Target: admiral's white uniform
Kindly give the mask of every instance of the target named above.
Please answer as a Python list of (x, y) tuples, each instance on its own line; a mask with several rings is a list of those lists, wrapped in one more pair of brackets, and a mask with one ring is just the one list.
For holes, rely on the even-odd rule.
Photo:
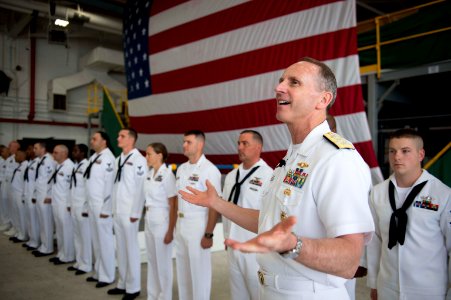
[[(330, 131), (326, 120), (310, 132), (301, 145), (291, 145), (285, 158), (286, 165), (275, 169), (273, 178), (268, 188), (264, 192), (261, 211), (259, 217), (259, 233), (270, 230), (274, 225), (280, 222), (282, 214), (288, 216), (293, 215), (297, 217), (297, 222), (293, 228), (293, 232), (297, 235), (316, 239), (325, 238), (332, 238), (344, 235), (358, 233), (366, 233), (366, 243), (371, 237), (374, 227), (368, 203), (368, 197), (371, 185), (370, 170), (356, 150), (348, 149), (339, 149), (332, 143), (327, 140), (323, 135)], [(350, 299), (344, 284), (346, 279), (311, 269), (291, 259), (286, 259), (277, 253), (257, 254), (257, 259), (261, 269), (260, 279), (262, 283), (260, 291), (260, 299)]]
[(26, 214), (24, 202), (24, 173), (28, 163), (26, 160), (17, 165), (16, 169), (13, 171), (13, 175), (11, 179), (11, 185), (10, 187), (12, 200), (12, 207), (13, 225), (16, 229), (15, 237), (23, 241), (27, 240), (28, 236), (26, 228)]
[[(94, 268), (95, 274), (92, 276), (102, 282), (111, 283), (115, 280), (115, 260), (112, 212), (112, 199), (111, 197), (113, 189), (114, 173), (114, 156), (108, 148), (104, 148), (100, 153), (96, 153), (90, 157), (89, 162), (92, 163), (88, 179), (86, 176), (86, 190), (88, 202), (88, 212), (91, 228), (91, 234), (95, 261)], [(100, 218), (100, 214), (108, 215), (108, 218)]]
[[(422, 174), (411, 188), (399, 188), (393, 174), (389, 179), (373, 187), (370, 202), (376, 228), (375, 235), (373, 239), (367, 247), (368, 271), (367, 283), (369, 287), (377, 289), (379, 299), (445, 299), (446, 294), (451, 299), (451, 293), (448, 287), (450, 283), (449, 272), (450, 265), (449, 260), (451, 249), (451, 189), (424, 169)], [(390, 205), (388, 191), (389, 181), (392, 181), (395, 187), (395, 205), (399, 209), (414, 186), (427, 180), (427, 182), (406, 212), (408, 217), (405, 240), (403, 246), (398, 243), (390, 250), (388, 244), (390, 218), (393, 212)]]
[[(237, 171), (238, 169), (240, 174), (239, 182), (255, 167), (260, 166), (241, 186), (240, 193), (237, 205), (246, 208), (260, 210), (262, 196), (263, 192), (268, 185), (271, 177), (273, 173), (273, 169), (268, 166), (261, 158), (257, 163), (247, 170), (243, 170), (243, 164), (240, 164), (238, 168), (233, 170), (226, 176), (223, 189), (223, 199), (227, 200), (235, 184)], [(259, 268), (256, 259), (256, 253), (244, 253), (228, 248), (227, 251), (230, 277), (231, 293), (232, 299), (258, 299), (258, 295), (259, 283), (256, 275)], [(246, 241), (255, 237), (255, 234), (245, 229), (223, 217), (224, 238), (229, 238), (240, 241)]]
[(52, 212), (52, 207), (51, 203), (44, 203), (45, 198), (51, 198), (51, 186), (48, 182), (54, 171), (56, 163), (50, 154), (47, 153), (39, 159), (37, 167), (35, 182), (35, 188), (33, 194), (33, 199), (36, 199), (37, 210), (40, 232), (41, 245), (38, 249), (39, 252), (46, 254), (52, 253), (54, 251), (53, 242), (53, 236), (54, 226)]
[(70, 187), (71, 185), (70, 203), (71, 213), (73, 225), (74, 235), (75, 261), (74, 267), (85, 272), (90, 272), (92, 269), (92, 254), (90, 226), (88, 217), (81, 215), (84, 213), (88, 214), (88, 207), (85, 184), (84, 174), (89, 163), (88, 163), (87, 159), (83, 159), (83, 160), (75, 164), (72, 173)]
[[(176, 260), (177, 276), (179, 296), (180, 300), (189, 299), (193, 299), (197, 300), (210, 299), (211, 281), (211, 254), (210, 249), (203, 249), (200, 244), (205, 232), (208, 218), (208, 210), (207, 208), (194, 205), (184, 200), (178, 194), (178, 215), (175, 238), (176, 248)], [(177, 170), (176, 181), (177, 190), (186, 190), (187, 185), (202, 191), (206, 191), (206, 180), (208, 179), (218, 192), (221, 191), (221, 175), (217, 167), (213, 164), (203, 155), (202, 155), (196, 164), (190, 164), (189, 161), (179, 166)]]
[(39, 227), (37, 212), (37, 205), (34, 203), (32, 203), (32, 198), (35, 187), (36, 169), (39, 159), (37, 156), (36, 158), (28, 162), (27, 168), (24, 174), (24, 198), (26, 211), (27, 221), (27, 230), (29, 239), (26, 245), (33, 248), (37, 248), (40, 244)]
[[(147, 167), (146, 160), (142, 154), (135, 148), (126, 155), (121, 152), (120, 159), (116, 159), (116, 164), (117, 172), (119, 172), (119, 162), (122, 167), (120, 179), (114, 183), (113, 204), (113, 213), (114, 227), (117, 244), (117, 254), (119, 277), (117, 288), (126, 290), (126, 293), (135, 293), (140, 291), (140, 281), (141, 269), (140, 252), (138, 240), (139, 220), (142, 214), (144, 202), (142, 191), (144, 181), (147, 174)], [(138, 220), (132, 223), (129, 218), (137, 218)]]
[(168, 229), (170, 208), (168, 199), (177, 195), (177, 191), (175, 183), (175, 176), (170, 168), (163, 164), (155, 174), (154, 168), (149, 171), (143, 186), (145, 201), (146, 212), (145, 219), (145, 229), (147, 256), (148, 261), (147, 276), (147, 288), (148, 300), (172, 300), (173, 269), (172, 259), (173, 247), (173, 242), (165, 244), (164, 239)]
[(74, 261), (75, 257), (73, 227), (71, 215), (67, 208), (70, 207), (70, 184), (72, 172), (74, 164), (70, 159), (66, 159), (62, 164), (57, 164), (55, 169), (56, 175), (55, 179), (51, 179), (52, 189), (52, 205), (55, 222), (55, 227), (58, 250), (57, 257), (63, 262), (69, 262)]

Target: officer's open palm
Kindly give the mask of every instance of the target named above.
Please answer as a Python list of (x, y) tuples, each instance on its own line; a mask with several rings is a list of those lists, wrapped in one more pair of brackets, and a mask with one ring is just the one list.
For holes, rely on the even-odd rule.
[(256, 237), (252, 239), (245, 242), (240, 242), (229, 239), (225, 239), (225, 245), (239, 251), (247, 253), (256, 253), (279, 252), (284, 252), (288, 250), (293, 248), (293, 243), (294, 237), (292, 233), (292, 228), (296, 223), (296, 217), (291, 216), (286, 219), (275, 225), (271, 230), (264, 232), (260, 234)]
[(194, 188), (188, 186), (186, 187), (189, 192), (183, 191), (184, 190), (179, 190), (179, 194), (181, 195), (183, 199), (193, 204), (200, 206), (208, 207), (212, 207), (212, 203), (217, 199), (218, 199), (218, 195), (216, 190), (209, 180), (206, 180), (207, 191), (201, 191)]

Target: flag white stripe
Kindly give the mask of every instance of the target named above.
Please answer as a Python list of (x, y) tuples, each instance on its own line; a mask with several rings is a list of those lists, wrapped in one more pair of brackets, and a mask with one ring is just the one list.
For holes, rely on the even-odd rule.
[(365, 142), (371, 140), (371, 135), (368, 126), (364, 126), (362, 125), (367, 124), (367, 120), (365, 112), (357, 112), (359, 113), (348, 114), (339, 116), (335, 116), (336, 121), (337, 125), (337, 132), (342, 136), (348, 140), (353, 143)]
[[(221, 34), (160, 52), (150, 56), (150, 66), (152, 74), (158, 74), (223, 58), (257, 49), (261, 49), (269, 46), (348, 28), (355, 27), (355, 14), (352, 7), (353, 1), (343, 1), (327, 5), (316, 7), (255, 24)], [(319, 23), (317, 19), (325, 21)]]
[[(274, 89), (284, 70), (275, 71), (215, 84), (173, 92), (153, 95), (129, 101), (129, 115), (135, 117), (170, 114), (196, 111), (214, 109), (249, 103), (274, 98), (275, 94)], [(358, 59), (357, 55), (353, 55), (324, 62), (337, 74), (338, 86), (342, 87), (354, 85), (360, 83), (360, 76), (358, 72), (353, 72), (349, 70), (358, 70)]]
[(247, 0), (230, 0), (224, 1), (199, 0), (195, 1), (189, 1), (161, 12), (152, 16), (149, 20), (149, 34), (150, 36), (171, 28), (178, 26), (223, 10), (248, 2)]

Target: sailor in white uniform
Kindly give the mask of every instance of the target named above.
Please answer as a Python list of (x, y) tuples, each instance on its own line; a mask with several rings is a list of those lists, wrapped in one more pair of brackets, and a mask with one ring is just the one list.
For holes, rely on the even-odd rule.
[[(177, 278), (179, 294), (179, 299), (205, 300), (210, 298), (212, 272), (211, 271), (211, 254), (210, 249), (213, 244), (213, 231), (217, 221), (217, 215), (216, 211), (193, 205), (179, 197), (178, 200), (178, 214), (175, 239), (176, 245), (176, 258)], [(221, 192), (221, 175), (217, 167), (208, 160), (203, 153), (203, 148), (205, 144), (205, 134), (197, 130), (187, 131), (184, 135), (183, 149), (185, 157), (188, 157), (188, 161), (179, 166), (177, 170), (176, 178), (177, 190), (186, 189), (186, 186), (190, 186), (200, 190), (206, 190), (206, 179), (210, 180), (217, 190)]]
[[(263, 145), (263, 139), (259, 132), (252, 130), (245, 130), (240, 133), (238, 144), (238, 154), (241, 164), (226, 176), (223, 189), (223, 198), (242, 207), (260, 210), (263, 191), (267, 188), (273, 171), (260, 156)], [(231, 294), (231, 298), (235, 300), (242, 299), (258, 299), (258, 295), (259, 283), (256, 274), (259, 268), (254, 253), (246, 254), (227, 248)], [(247, 240), (255, 237), (257, 235), (245, 229), (223, 217), (224, 238), (229, 238), (237, 240)]]
[(437, 300), (451, 299), (451, 280), (449, 276), (451, 247), (451, 189), (427, 171), (422, 168), (421, 163), (425, 155), (422, 137), (414, 129), (401, 129), (391, 134), (389, 141), (389, 162), (393, 173), (387, 180), (373, 187), (370, 199), (370, 205), (373, 215), (376, 228), (375, 235), (367, 248), (368, 272), (368, 285), (371, 289), (371, 299), (409, 299), (418, 300), (422, 299)]
[(37, 213), (37, 208), (36, 203), (32, 203), (33, 192), (35, 188), (36, 169), (39, 161), (39, 157), (36, 157), (34, 153), (34, 145), (30, 145), (30, 150), (27, 149), (27, 153), (29, 160), (27, 167), (24, 173), (24, 197), (25, 205), (27, 213), (27, 230), (29, 237), (28, 242), (24, 244), (29, 251), (38, 249), (37, 248), (40, 244), (39, 225)]

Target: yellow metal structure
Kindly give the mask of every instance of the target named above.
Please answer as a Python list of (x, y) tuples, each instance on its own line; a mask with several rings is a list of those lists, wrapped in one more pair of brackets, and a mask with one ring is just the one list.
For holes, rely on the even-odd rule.
[[(382, 46), (417, 38), (446, 31), (451, 30), (451, 27), (447, 27), (429, 31), (404, 37), (399, 38), (381, 42), (380, 39), (380, 27), (388, 23), (392, 20), (396, 20), (403, 17), (408, 15), (424, 7), (437, 4), (447, 0), (437, 0), (429, 3), (413, 7), (408, 9), (402, 10), (397, 12), (376, 17), (373, 21), (375, 25), (376, 33), (376, 42), (375, 44), (362, 47), (358, 48), (358, 51), (363, 51), (376, 48), (377, 61), (376, 65), (366, 66), (360, 68), (361, 75), (374, 71), (377, 73), (377, 77), (380, 78), (381, 74), (381, 48)], [(358, 24), (366, 29), (364, 30), (368, 30), (368, 22), (366, 21)]]
[(447, 152), (450, 147), (451, 149), (451, 142), (449, 142), (440, 152), (425, 164), (424, 169), (426, 169), (426, 170), (438, 160), (441, 156)]
[(128, 106), (127, 91), (126, 89), (120, 90), (116, 90), (110, 89), (97, 83), (92, 84), (88, 85), (88, 102), (87, 115), (97, 113), (102, 109), (103, 105), (103, 90), (104, 88), (109, 97), (112, 101), (113, 107), (115, 109), (116, 113), (122, 115), (125, 119), (126, 127), (129, 123)]

